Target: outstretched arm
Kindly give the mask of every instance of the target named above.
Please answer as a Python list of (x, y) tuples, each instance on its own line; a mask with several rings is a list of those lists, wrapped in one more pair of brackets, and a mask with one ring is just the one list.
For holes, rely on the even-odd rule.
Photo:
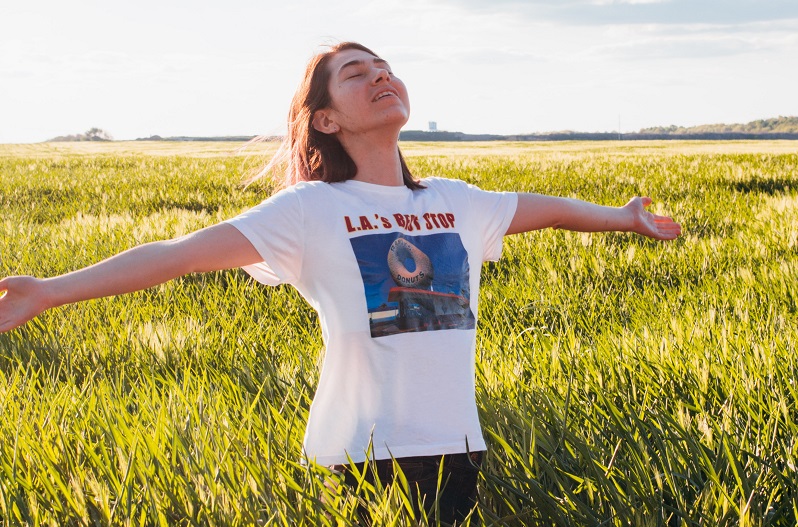
[(232, 225), (221, 223), (179, 238), (145, 244), (126, 251), (91, 266), (58, 277), (43, 279), (22, 276), (4, 278), (0, 283), (0, 332), (7, 331), (25, 323), (47, 309), (70, 303), (96, 298), (121, 294), (148, 288), (189, 273), (214, 271), (252, 264), (261, 260), (259, 254), (247, 239)]
[(519, 193), (517, 209), (506, 234), (512, 234), (547, 228), (560, 228), (573, 231), (586, 232), (619, 231), (632, 232), (660, 240), (673, 240), (681, 234), (681, 226), (670, 218), (649, 213), (644, 209), (652, 203), (649, 197), (635, 197), (622, 207), (608, 207), (574, 199), (554, 197), (536, 194)]

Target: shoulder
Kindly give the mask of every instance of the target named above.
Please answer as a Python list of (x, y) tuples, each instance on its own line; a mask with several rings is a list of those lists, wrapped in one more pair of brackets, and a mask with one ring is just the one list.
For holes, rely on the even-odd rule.
[(472, 196), (484, 194), (486, 191), (476, 185), (459, 179), (455, 179), (436, 177), (431, 177), (421, 180), (423, 184), (434, 192), (453, 197), (460, 197), (471, 200)]
[(429, 177), (420, 181), (427, 189), (431, 189), (435, 191), (467, 191), (470, 185), (464, 181), (457, 179), (453, 179), (438, 177)]
[(280, 189), (272, 194), (263, 201), (264, 204), (275, 203), (287, 204), (292, 203), (300, 206), (302, 202), (314, 199), (314, 197), (324, 195), (330, 191), (330, 185), (326, 183), (317, 181), (303, 181)]
[(322, 193), (331, 189), (331, 185), (328, 183), (320, 181), (302, 181), (288, 187), (282, 189), (277, 193), (293, 193), (299, 195)]

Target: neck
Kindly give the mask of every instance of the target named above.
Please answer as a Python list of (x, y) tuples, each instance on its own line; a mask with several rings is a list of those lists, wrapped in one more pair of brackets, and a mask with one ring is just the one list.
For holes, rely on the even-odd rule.
[(343, 146), (354, 162), (357, 168), (357, 175), (352, 179), (369, 183), (390, 186), (404, 186), (398, 147), (398, 133), (394, 136), (377, 138), (371, 137), (365, 138), (361, 136), (353, 138), (346, 138), (342, 133), (339, 137)]

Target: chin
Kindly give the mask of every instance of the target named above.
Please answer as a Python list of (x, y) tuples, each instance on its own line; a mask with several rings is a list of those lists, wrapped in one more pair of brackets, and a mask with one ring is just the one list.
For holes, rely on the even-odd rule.
[(393, 113), (386, 116), (385, 122), (397, 125), (400, 128), (406, 125), (409, 120), (409, 112), (405, 111), (398, 111), (395, 113)]

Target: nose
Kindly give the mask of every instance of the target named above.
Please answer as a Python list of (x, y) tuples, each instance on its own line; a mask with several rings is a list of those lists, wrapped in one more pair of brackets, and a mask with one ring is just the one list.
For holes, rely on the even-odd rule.
[(382, 67), (376, 67), (374, 76), (373, 83), (376, 84), (390, 80), (390, 72), (386, 68)]

